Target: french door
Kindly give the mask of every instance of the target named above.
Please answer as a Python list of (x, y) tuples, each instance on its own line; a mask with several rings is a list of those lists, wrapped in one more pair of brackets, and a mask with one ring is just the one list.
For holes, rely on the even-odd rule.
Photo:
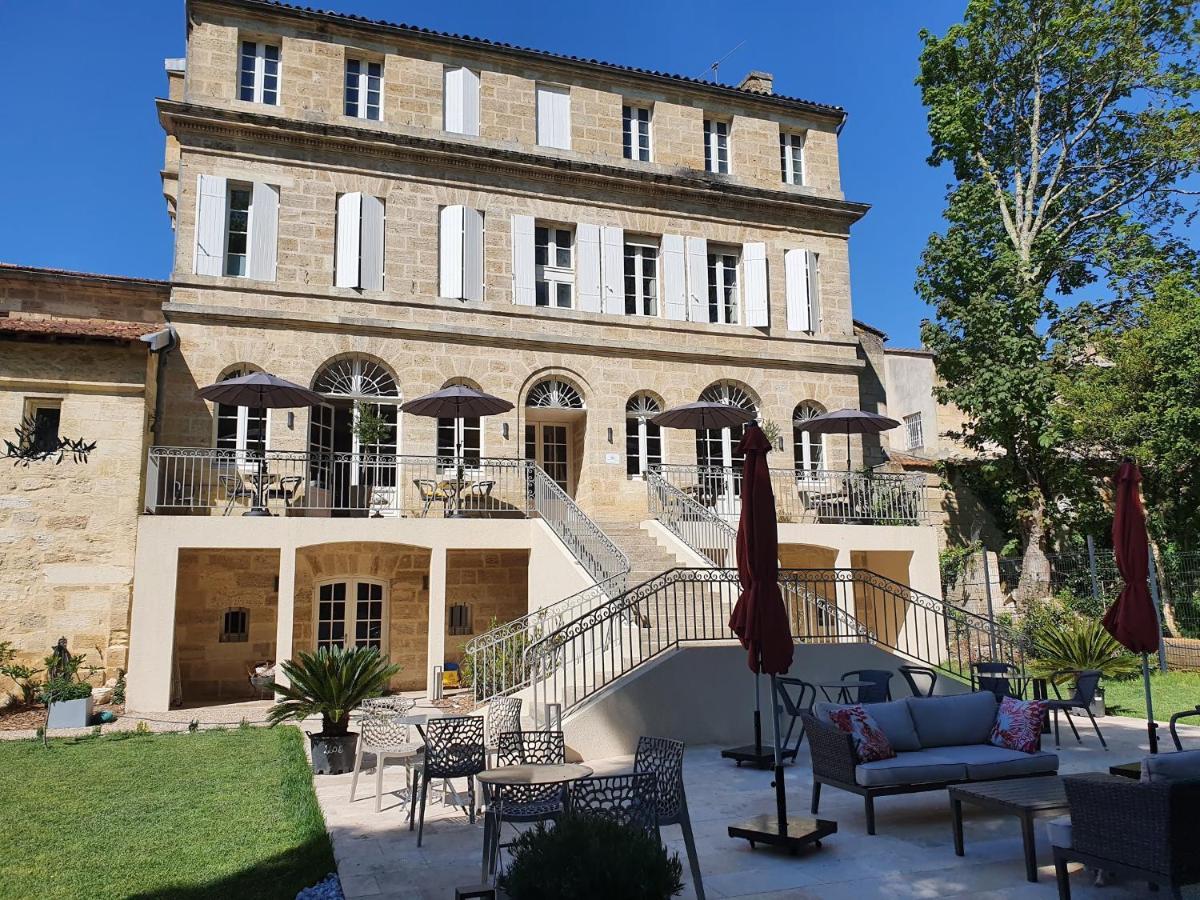
[(570, 424), (534, 422), (525, 424), (525, 458), (535, 462), (570, 496), (573, 492), (570, 459)]

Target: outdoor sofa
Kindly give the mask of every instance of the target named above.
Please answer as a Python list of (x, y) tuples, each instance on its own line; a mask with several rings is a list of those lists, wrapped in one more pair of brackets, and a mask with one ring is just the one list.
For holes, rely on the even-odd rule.
[(868, 834), (875, 834), (874, 805), (875, 797), (940, 790), (954, 784), (1056, 774), (1059, 762), (1056, 754), (1039, 750), (1030, 754), (993, 745), (989, 741), (999, 704), (990, 690), (972, 693), (931, 697), (913, 697), (865, 706), (897, 754), (893, 758), (859, 763), (851, 736), (830, 723), (829, 713), (845, 704), (819, 703), (802, 715), (811, 753), (813, 777), (812, 814), (817, 815), (822, 784), (863, 796)]

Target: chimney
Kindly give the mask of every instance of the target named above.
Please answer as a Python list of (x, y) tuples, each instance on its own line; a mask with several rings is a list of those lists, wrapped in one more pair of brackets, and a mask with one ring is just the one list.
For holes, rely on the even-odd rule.
[(773, 75), (770, 73), (756, 70), (750, 72), (743, 78), (742, 82), (738, 85), (738, 89), (760, 94), (769, 95), (773, 94)]

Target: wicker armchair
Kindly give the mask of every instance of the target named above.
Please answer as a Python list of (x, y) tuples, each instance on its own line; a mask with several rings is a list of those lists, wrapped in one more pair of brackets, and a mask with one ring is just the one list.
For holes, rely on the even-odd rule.
[(1060, 900), (1069, 900), (1071, 895), (1067, 864), (1072, 861), (1168, 888), (1173, 898), (1182, 898), (1181, 886), (1200, 882), (1200, 819), (1195, 812), (1200, 802), (1200, 780), (1143, 783), (1107, 774), (1091, 773), (1063, 777), (1071, 812), (1071, 847), (1054, 846), (1054, 859)]

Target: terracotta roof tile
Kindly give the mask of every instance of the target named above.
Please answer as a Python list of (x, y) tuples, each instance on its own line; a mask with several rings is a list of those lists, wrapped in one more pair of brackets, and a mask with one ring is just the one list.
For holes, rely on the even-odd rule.
[(55, 338), (88, 338), (122, 342), (136, 342), (142, 335), (153, 332), (156, 328), (153, 324), (101, 319), (23, 318), (0, 316), (0, 335)]

